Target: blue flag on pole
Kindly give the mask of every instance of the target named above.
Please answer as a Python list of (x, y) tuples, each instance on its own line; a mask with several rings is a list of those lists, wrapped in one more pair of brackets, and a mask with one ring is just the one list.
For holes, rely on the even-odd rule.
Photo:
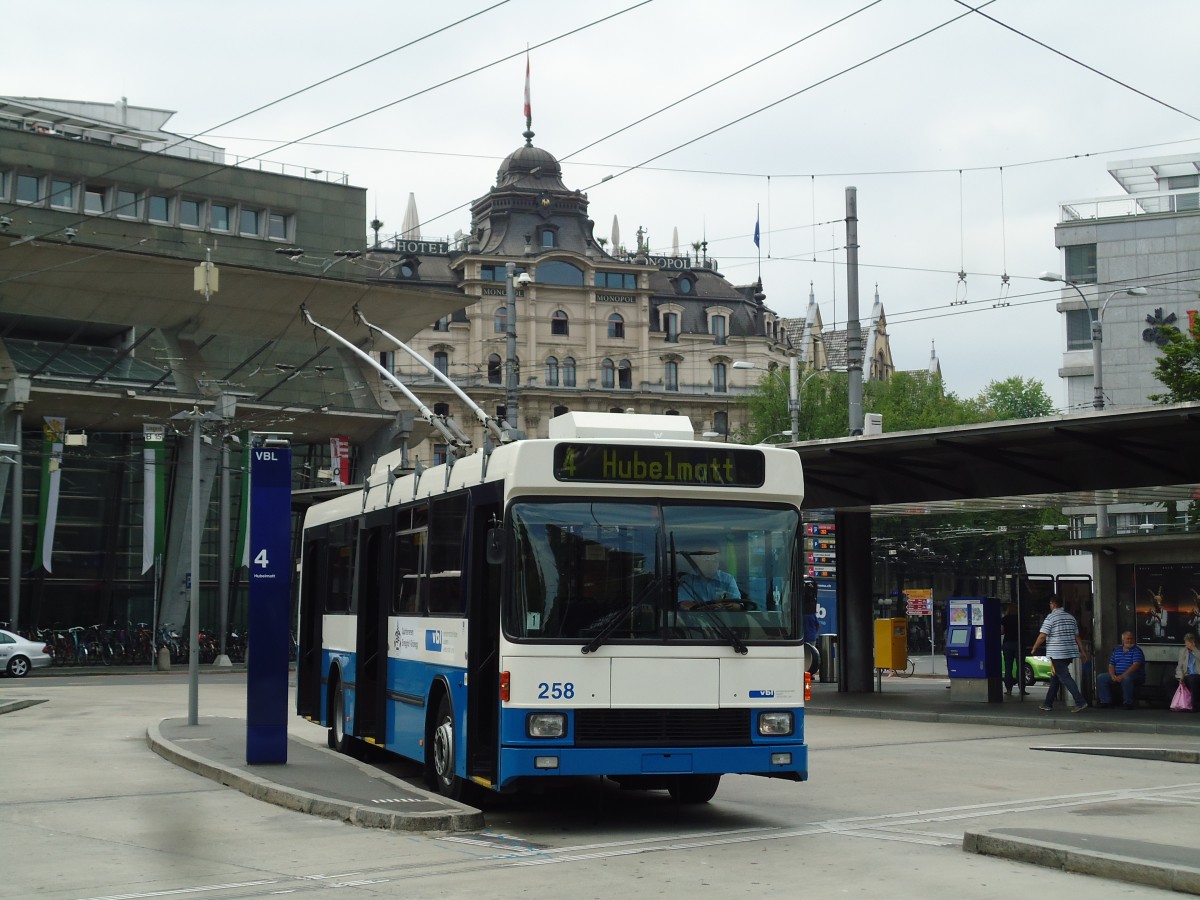
[(756, 217), (756, 220), (753, 237), (754, 242), (756, 247), (760, 247), (760, 232), (759, 221)]

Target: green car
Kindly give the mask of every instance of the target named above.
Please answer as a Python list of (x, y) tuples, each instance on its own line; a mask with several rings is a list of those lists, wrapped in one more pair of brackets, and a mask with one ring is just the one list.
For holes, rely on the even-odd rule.
[(1026, 656), (1022, 669), (1022, 683), (1026, 686), (1031, 686), (1037, 681), (1049, 681), (1052, 675), (1052, 667), (1050, 659), (1045, 656)]

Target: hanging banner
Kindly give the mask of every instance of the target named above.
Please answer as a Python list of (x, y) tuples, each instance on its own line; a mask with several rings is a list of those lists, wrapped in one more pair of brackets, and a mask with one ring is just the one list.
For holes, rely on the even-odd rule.
[(349, 438), (345, 436), (330, 436), (332, 481), (336, 486), (347, 486), (350, 482), (349, 478), (350, 470), (350, 447)]
[(52, 553), (58, 512), (65, 427), (65, 417), (44, 417), (41, 490), (35, 560), (48, 572), (52, 572)]
[(166, 493), (165, 448), (165, 427), (161, 425), (147, 425), (143, 426), (144, 445), (143, 452), (143, 535), (142, 548), (143, 554), (142, 575), (150, 570), (164, 551), (166, 526), (165, 515)]

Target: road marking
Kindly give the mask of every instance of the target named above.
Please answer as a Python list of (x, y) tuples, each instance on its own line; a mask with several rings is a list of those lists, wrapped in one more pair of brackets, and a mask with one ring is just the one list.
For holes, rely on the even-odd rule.
[(101, 897), (86, 898), (86, 900), (138, 900), (144, 898), (170, 896), (261, 886), (279, 883), (279, 880), (261, 880), (245, 882), (200, 886), (178, 889), (116, 895), (108, 895)]

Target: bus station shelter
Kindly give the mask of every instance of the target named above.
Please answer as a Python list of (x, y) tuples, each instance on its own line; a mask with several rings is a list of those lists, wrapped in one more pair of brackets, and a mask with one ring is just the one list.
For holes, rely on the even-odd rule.
[[(839, 692), (873, 691), (873, 644), (870, 515), (923, 515), (972, 510), (1175, 502), (1185, 505), (1200, 497), (1200, 402), (1130, 409), (1102, 410), (1062, 416), (807, 442), (792, 445), (804, 464), (805, 508), (833, 510), (837, 529), (836, 559), (838, 576)], [(1097, 648), (1109, 648), (1117, 642), (1117, 567), (1132, 560), (1144, 563), (1200, 562), (1200, 530), (1171, 535), (1096, 537), (1080, 549), (1094, 549), (1095, 618), (1093, 631)]]

